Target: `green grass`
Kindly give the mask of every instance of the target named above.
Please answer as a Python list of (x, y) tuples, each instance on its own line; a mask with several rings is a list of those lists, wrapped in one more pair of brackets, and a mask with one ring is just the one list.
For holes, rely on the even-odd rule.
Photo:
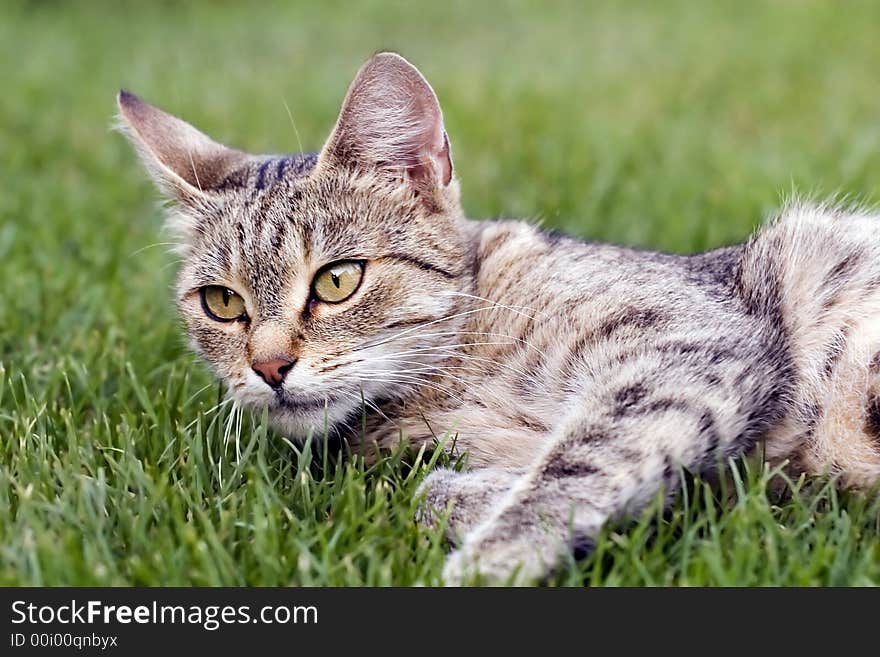
[[(212, 3), (3, 3), (0, 7), (0, 149), (3, 179), (0, 216), (0, 584), (237, 584), (438, 584), (445, 549), (438, 535), (414, 525), (412, 493), (427, 470), (423, 461), (398, 454), (369, 469), (310, 448), (298, 449), (266, 429), (262, 418), (243, 418), (239, 449), (225, 441), (229, 407), (218, 407), (219, 387), (187, 350), (171, 302), (174, 259), (165, 252), (154, 192), (126, 142), (110, 129), (115, 90), (123, 85), (193, 122), (222, 141), (259, 152), (300, 149), (284, 103), (289, 106), (305, 149), (318, 148), (331, 127), (347, 84), (362, 61), (376, 49), (397, 48), (423, 69), (442, 99), (467, 211), (473, 217), (528, 216), (585, 237), (687, 252), (743, 239), (791, 188), (877, 199), (880, 188), (880, 97), (877, 93), (880, 7), (874, 2), (830, 3), (789, 1), (762, 4), (669, 2), (571, 4), (407, 3), (284, 3), (277, 6)], [(754, 458), (740, 464), (721, 487), (693, 481), (668, 513), (653, 507), (638, 522), (608, 528), (594, 556), (561, 572), (559, 584), (808, 585), (880, 583), (880, 509), (872, 497), (839, 493), (826, 481), (796, 482), (784, 496), (768, 489), (770, 473)]]

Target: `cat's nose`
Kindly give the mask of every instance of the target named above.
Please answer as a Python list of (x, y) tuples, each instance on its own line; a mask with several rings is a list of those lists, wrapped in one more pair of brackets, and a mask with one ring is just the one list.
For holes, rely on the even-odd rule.
[(274, 388), (280, 387), (286, 375), (293, 367), (295, 361), (288, 358), (274, 358), (268, 360), (252, 362), (252, 369), (270, 386)]

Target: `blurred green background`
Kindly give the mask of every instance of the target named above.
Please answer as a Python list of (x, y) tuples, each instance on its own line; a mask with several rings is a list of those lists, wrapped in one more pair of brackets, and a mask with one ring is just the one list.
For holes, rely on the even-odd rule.
[[(743, 239), (791, 190), (876, 200), (880, 184), (879, 3), (788, 2), (361, 2), (234, 3), (230, 2), (3, 2), (0, 6), (0, 158), (0, 300), (0, 583), (314, 583), (435, 583), (444, 553), (438, 538), (412, 525), (408, 500), (419, 474), (392, 460), (375, 469), (317, 464), (246, 418), (241, 439), (253, 448), (244, 458), (220, 460), (229, 409), (215, 409), (219, 389), (188, 353), (171, 305), (174, 258), (165, 252), (156, 195), (126, 141), (112, 130), (115, 91), (125, 86), (225, 143), (258, 152), (316, 150), (332, 127), (347, 86), (360, 64), (376, 50), (396, 49), (416, 64), (433, 84), (443, 106), (465, 208), (472, 218), (519, 217), (536, 219), (582, 236), (685, 252)], [(760, 475), (744, 498), (758, 510), (724, 507), (708, 526), (683, 506), (666, 543), (611, 532), (607, 554), (571, 570), (567, 577), (601, 583), (874, 583), (878, 577), (876, 515), (861, 498), (840, 508), (835, 493), (824, 489), (814, 506), (831, 510), (825, 528), (794, 539), (785, 521), (812, 523), (813, 502), (779, 507), (765, 497)], [(731, 561), (715, 564), (701, 550), (727, 550)], [(756, 546), (736, 547), (752, 531)]]

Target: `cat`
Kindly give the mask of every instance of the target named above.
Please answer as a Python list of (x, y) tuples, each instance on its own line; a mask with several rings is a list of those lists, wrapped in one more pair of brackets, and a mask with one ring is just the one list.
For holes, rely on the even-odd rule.
[(845, 486), (868, 487), (880, 476), (880, 227), (868, 209), (792, 201), (745, 243), (687, 257), (584, 242), (519, 221), (473, 221), (464, 217), (441, 110), (433, 89), (415, 67), (396, 53), (379, 53), (361, 68), (349, 89), (334, 129), (319, 154), (255, 156), (220, 145), (190, 126), (122, 90), (117, 97), (121, 123), (157, 183), (173, 203), (169, 222), (181, 245), (176, 300), (194, 346), (239, 402), (267, 410), (275, 427), (292, 437), (338, 435), (363, 454), (407, 441), (421, 446), (446, 433), (467, 457), (468, 470), (439, 469), (425, 477), (421, 520), (430, 524), (443, 517), (455, 546), (443, 569), (444, 583), (529, 583), (542, 580), (576, 550), (587, 550), (608, 519), (637, 512), (662, 491), (671, 498), (682, 471), (705, 472), (764, 441), (767, 458), (812, 473), (836, 475)]

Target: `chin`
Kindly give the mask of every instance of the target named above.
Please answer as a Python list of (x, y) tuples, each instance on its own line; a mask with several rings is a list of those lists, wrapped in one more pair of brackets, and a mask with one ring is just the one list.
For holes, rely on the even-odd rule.
[(306, 394), (299, 390), (284, 389), (272, 391), (261, 382), (253, 385), (243, 385), (233, 388), (233, 394), (237, 401), (259, 417), (264, 410), (268, 410), (268, 418), (272, 428), (294, 441), (302, 442), (311, 437), (318, 439), (340, 436), (350, 423), (361, 418), (362, 404), (351, 395), (344, 396), (338, 391), (328, 391), (320, 395)]
[(360, 413), (359, 409), (345, 407), (337, 403), (319, 407), (315, 406), (304, 408), (300, 408), (281, 403), (270, 405), (269, 414), (269, 421), (275, 429), (291, 438), (300, 442), (304, 441), (308, 438), (321, 439), (338, 435), (347, 425), (350, 418), (356, 413)]

